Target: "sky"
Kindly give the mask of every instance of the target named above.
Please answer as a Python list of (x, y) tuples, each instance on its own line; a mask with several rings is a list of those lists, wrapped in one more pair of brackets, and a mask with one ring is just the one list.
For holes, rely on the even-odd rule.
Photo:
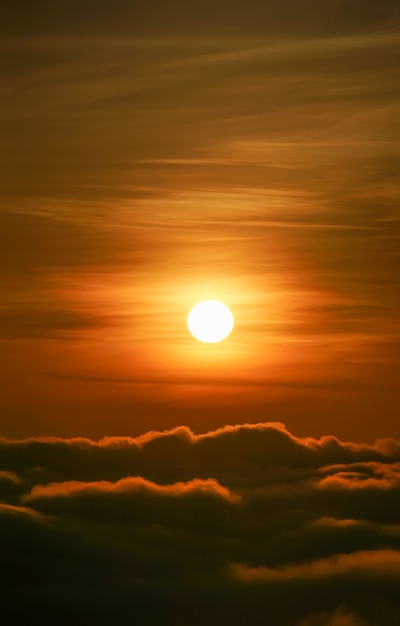
[[(395, 626), (399, 623), (400, 523), (398, 512), (400, 447), (400, 188), (398, 170), (400, 151), (400, 6), (398, 0), (201, 0), (113, 0), (17, 0), (0, 7), (0, 122), (3, 148), (0, 152), (0, 538), (6, 566), (0, 582), (8, 591), (10, 624), (25, 623), (31, 614), (41, 614), (46, 624), (62, 609), (66, 623), (109, 623), (114, 609), (119, 624), (139, 616), (140, 624), (272, 623), (278, 626)], [(219, 344), (205, 344), (193, 339), (186, 325), (191, 306), (205, 299), (219, 299), (231, 308), (236, 323), (230, 336)], [(22, 592), (26, 608), (15, 609)]]

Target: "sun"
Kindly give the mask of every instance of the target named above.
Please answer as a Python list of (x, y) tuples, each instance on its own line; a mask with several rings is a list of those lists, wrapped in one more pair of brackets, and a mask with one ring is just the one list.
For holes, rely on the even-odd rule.
[(193, 336), (200, 341), (206, 343), (216, 343), (222, 341), (231, 333), (234, 323), (234, 318), (229, 308), (221, 302), (213, 300), (207, 300), (199, 303), (194, 306), (189, 313), (187, 322), (190, 331)]

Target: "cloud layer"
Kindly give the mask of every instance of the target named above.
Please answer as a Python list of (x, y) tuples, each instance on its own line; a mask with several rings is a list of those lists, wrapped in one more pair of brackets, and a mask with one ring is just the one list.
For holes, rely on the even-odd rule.
[(395, 440), (381, 440), (372, 445), (343, 442), (333, 437), (299, 439), (291, 435), (280, 423), (232, 425), (198, 436), (185, 426), (169, 431), (147, 433), (135, 439), (112, 437), (101, 440), (50, 438), (0, 441), (0, 537), (2, 560), (1, 585), (6, 594), (5, 612), (16, 623), (35, 610), (49, 620), (54, 611), (65, 611), (66, 621), (80, 615), (83, 623), (121, 623), (132, 618), (141, 624), (242, 624), (246, 621), (298, 626), (311, 624), (397, 626), (399, 613), (398, 588), (400, 577), (400, 444)]

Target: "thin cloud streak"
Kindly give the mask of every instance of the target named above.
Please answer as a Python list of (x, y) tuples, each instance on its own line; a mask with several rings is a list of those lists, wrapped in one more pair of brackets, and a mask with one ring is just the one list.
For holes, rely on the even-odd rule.
[[(126, 378), (104, 377), (88, 376), (76, 374), (65, 374), (53, 372), (46, 372), (45, 375), (50, 378), (75, 381), (79, 382), (121, 384), (142, 385), (169, 386), (186, 385), (219, 387), (220, 386), (241, 386), (250, 388), (254, 387), (273, 388), (306, 388), (317, 389), (331, 388), (336, 389), (339, 383), (343, 387), (347, 386), (352, 389), (363, 388), (365, 383), (356, 381), (346, 382), (345, 380), (311, 381), (304, 381), (295, 379), (288, 381), (258, 378), (249, 380), (237, 378), (231, 378), (203, 377), (193, 378), (182, 376), (170, 378)], [(392, 387), (393, 383), (387, 382), (386, 387)]]

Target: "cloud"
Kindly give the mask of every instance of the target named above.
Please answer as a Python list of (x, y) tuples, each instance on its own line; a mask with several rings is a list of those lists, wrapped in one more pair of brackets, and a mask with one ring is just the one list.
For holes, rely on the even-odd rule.
[(179, 528), (200, 529), (205, 525), (204, 520), (212, 518), (215, 531), (220, 531), (232, 505), (240, 503), (240, 497), (221, 485), (214, 479), (202, 480), (198, 479), (167, 485), (159, 485), (139, 477), (129, 477), (113, 483), (107, 481), (52, 483), (45, 485), (36, 485), (31, 492), (22, 498), (22, 503), (44, 513), (72, 516), (92, 521), (96, 523), (105, 522), (134, 525), (144, 525), (150, 520), (152, 524), (161, 524), (168, 527)]
[[(186, 425), (165, 431), (153, 431), (136, 438), (126, 437), (107, 437), (97, 441), (81, 438), (69, 439), (53, 438), (29, 439), (17, 441), (0, 440), (0, 451), (3, 464), (6, 470), (27, 472), (38, 466), (57, 473), (61, 480), (117, 480), (126, 476), (141, 475), (154, 482), (171, 483), (196, 477), (206, 479), (212, 477), (228, 487), (261, 485), (266, 486), (269, 482), (287, 484), (314, 477), (317, 471), (324, 467), (332, 467), (324, 476), (342, 476), (341, 472), (359, 462), (370, 474), (372, 467), (394, 471), (393, 464), (400, 461), (400, 446), (398, 442), (387, 439), (372, 445), (341, 442), (336, 437), (308, 438), (299, 438), (290, 434), (282, 424), (272, 423), (261, 423), (228, 426), (197, 436)], [(380, 463), (384, 465), (372, 466), (367, 463)]]
[(51, 483), (44, 486), (36, 485), (27, 499), (30, 500), (38, 498), (57, 497), (89, 496), (98, 492), (116, 494), (126, 494), (131, 495), (137, 493), (144, 493), (155, 496), (170, 497), (177, 498), (194, 493), (204, 494), (232, 501), (238, 500), (235, 496), (212, 479), (204, 480), (195, 479), (186, 483), (177, 483), (170, 485), (158, 485), (140, 477), (123, 479), (114, 484), (106, 481), (86, 483), (75, 481), (64, 483)]
[(400, 551), (386, 550), (377, 550), (375, 551), (367, 551), (349, 554), (341, 554), (303, 564), (298, 564), (276, 569), (264, 567), (252, 568), (239, 564), (232, 564), (231, 569), (234, 576), (241, 580), (250, 582), (261, 581), (266, 583), (274, 581), (317, 579), (332, 577), (344, 577), (357, 575), (363, 577), (391, 578), (400, 576)]
[(296, 626), (369, 626), (368, 622), (354, 614), (339, 609), (331, 613), (321, 613), (313, 615), (301, 620)]
[(224, 620), (236, 626), (248, 618), (257, 626), (269, 621), (283, 626), (329, 624), (333, 626), (398, 626), (398, 583), (400, 578), (399, 443), (390, 439), (370, 445), (341, 441), (333, 437), (299, 438), (289, 433), (281, 423), (230, 425), (204, 434), (195, 434), (185, 426), (162, 432), (148, 432), (137, 438), (108, 437), (101, 440), (48, 438), (0, 441), (0, 483), (3, 487), (0, 510), (0, 548), (4, 565), (0, 579), (1, 586), (8, 591), (5, 614), (11, 616), (18, 599), (24, 599), (24, 612), (43, 611), (48, 624), (51, 613), (65, 608), (69, 617), (96, 615), (96, 623), (107, 624), (114, 609), (116, 622), (134, 618), (144, 624), (217, 624)]
[(9, 499), (13, 499), (13, 497), (20, 494), (24, 489), (23, 482), (21, 478), (14, 472), (6, 471), (0, 471), (0, 501), (9, 501)]

